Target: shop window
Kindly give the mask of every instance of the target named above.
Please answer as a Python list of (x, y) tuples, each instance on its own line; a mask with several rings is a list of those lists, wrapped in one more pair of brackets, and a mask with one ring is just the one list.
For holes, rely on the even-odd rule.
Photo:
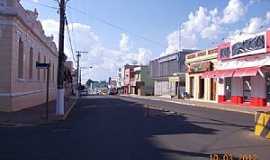
[(267, 102), (270, 102), (270, 74), (268, 71), (266, 74), (265, 72), (266, 86), (266, 92)]
[(230, 100), (231, 98), (231, 78), (229, 77), (227, 78), (225, 78), (225, 98), (226, 100)]
[(243, 91), (244, 101), (250, 101), (251, 97), (251, 89), (252, 91), (251, 82), (251, 78), (249, 77), (243, 77)]
[(18, 55), (18, 77), (19, 79), (23, 79), (24, 69), (24, 44), (22, 40), (21, 39), (20, 37), (19, 41), (19, 45), (18, 50), (19, 48)]
[(29, 56), (29, 79), (32, 79), (33, 77), (33, 49), (31, 46)]

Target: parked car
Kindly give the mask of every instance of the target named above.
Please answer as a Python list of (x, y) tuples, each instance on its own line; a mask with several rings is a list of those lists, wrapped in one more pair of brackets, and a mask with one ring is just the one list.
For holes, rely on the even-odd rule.
[(88, 95), (88, 90), (86, 89), (82, 89), (84, 90), (80, 90), (80, 96), (88, 96), (89, 94)]
[(111, 90), (110, 88), (108, 94), (111, 95), (117, 95), (118, 93), (117, 94), (117, 89), (113, 88)]

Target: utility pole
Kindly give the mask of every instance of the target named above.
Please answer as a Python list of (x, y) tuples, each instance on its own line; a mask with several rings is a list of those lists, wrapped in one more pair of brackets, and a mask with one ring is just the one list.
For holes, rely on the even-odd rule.
[(77, 53), (77, 96), (79, 96), (79, 86), (80, 88), (79, 83), (79, 76), (80, 72), (79, 74), (80, 70), (80, 62), (79, 64), (81, 55), (79, 51), (75, 52)]
[(181, 46), (182, 48), (181, 43), (182, 40), (181, 39), (182, 34), (181, 36), (182, 25), (180, 23), (179, 28), (179, 33), (178, 37), (179, 35), (178, 44), (179, 42), (178, 46), (178, 48), (179, 46), (178, 51), (181, 51)]
[(65, 18), (65, 13), (66, 1), (64, 0), (60, 0), (59, 5), (60, 16), (59, 35), (59, 46), (58, 64), (58, 69), (57, 86), (57, 90), (56, 109), (56, 114), (59, 115), (64, 115), (64, 63), (65, 59), (64, 50), (64, 40), (65, 24), (66, 16)]
[(87, 53), (89, 52), (81, 51), (76, 51), (77, 55), (77, 96), (79, 96), (79, 89), (81, 88), (79, 88), (81, 85), (81, 76), (80, 61), (81, 53)]

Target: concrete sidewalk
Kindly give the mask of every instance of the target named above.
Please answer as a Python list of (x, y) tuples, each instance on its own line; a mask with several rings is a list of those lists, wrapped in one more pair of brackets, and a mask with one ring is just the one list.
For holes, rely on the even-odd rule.
[(122, 95), (120, 96), (128, 97), (132, 97), (137, 98), (154, 100), (168, 102), (185, 105), (197, 107), (202, 107), (211, 109), (215, 109), (229, 111), (245, 113), (250, 114), (255, 114), (257, 110), (258, 111), (261, 111), (270, 112), (270, 107), (264, 107), (246, 106), (242, 105), (224, 104), (214, 103), (208, 102), (204, 102), (187, 99), (171, 99), (166, 97), (150, 96), (146, 96), (128, 95)]
[(75, 97), (65, 97), (65, 114), (62, 116), (57, 116), (56, 113), (56, 108), (55, 101), (50, 102), (49, 105), (49, 118), (47, 121), (46, 116), (46, 104), (43, 104), (29, 108), (21, 110), (22, 111), (12, 112), (0, 112), (0, 127), (13, 127), (32, 126), (46, 124), (60, 120), (62, 120), (66, 118), (71, 110), (77, 102), (77, 98)]

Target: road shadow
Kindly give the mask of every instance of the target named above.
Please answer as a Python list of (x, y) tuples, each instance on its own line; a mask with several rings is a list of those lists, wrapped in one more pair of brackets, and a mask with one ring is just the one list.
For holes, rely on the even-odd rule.
[[(9, 130), (4, 130), (0, 134), (0, 139), (2, 144), (0, 148), (0, 159), (5, 159), (12, 160), (26, 158), (29, 160), (89, 160), (106, 160), (110, 159), (115, 160), (161, 160), (184, 159), (209, 159), (210, 154), (204, 153), (200, 153), (190, 150), (186, 151), (184, 150), (172, 151), (154, 141), (152, 137), (163, 135), (195, 134), (202, 135), (211, 135), (216, 134), (217, 130), (200, 126), (192, 123), (184, 115), (169, 114), (164, 112), (151, 109), (148, 117), (145, 113), (146, 111), (143, 105), (134, 102), (130, 102), (114, 98), (102, 97), (91, 97), (93, 98), (79, 100), (69, 118), (65, 121), (50, 125), (31, 128), (16, 128)], [(172, 152), (174, 156), (171, 156)]]

